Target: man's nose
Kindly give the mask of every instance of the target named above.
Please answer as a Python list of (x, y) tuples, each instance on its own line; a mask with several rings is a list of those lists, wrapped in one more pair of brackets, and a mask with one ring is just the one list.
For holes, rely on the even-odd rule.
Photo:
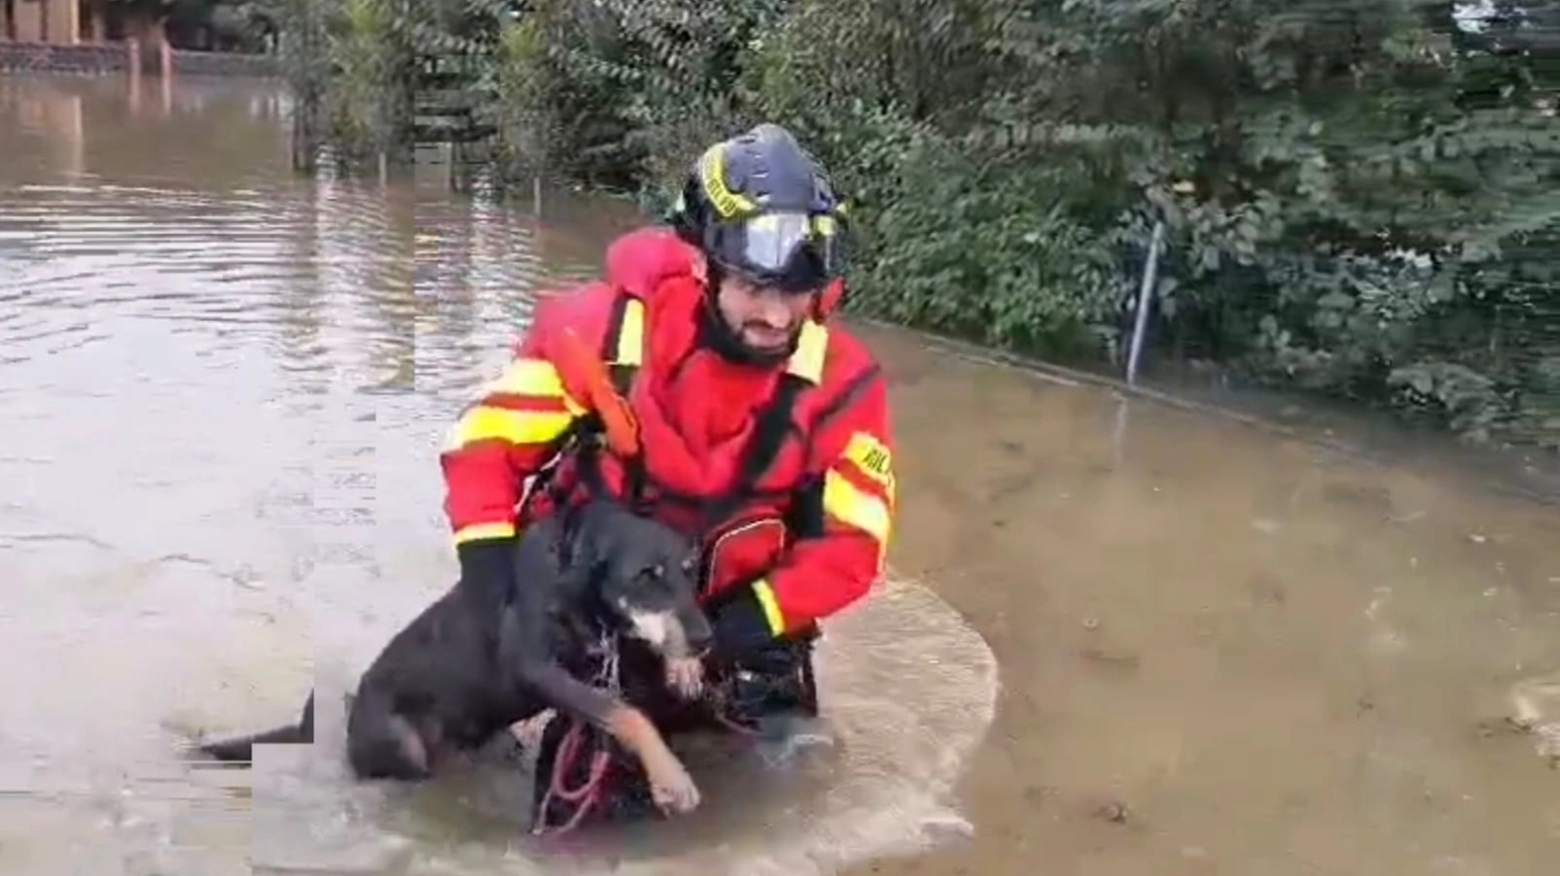
[(775, 328), (783, 328), (788, 327), (791, 321), (791, 313), (790, 302), (779, 291), (767, 290), (757, 297), (757, 307), (760, 318), (765, 324)]

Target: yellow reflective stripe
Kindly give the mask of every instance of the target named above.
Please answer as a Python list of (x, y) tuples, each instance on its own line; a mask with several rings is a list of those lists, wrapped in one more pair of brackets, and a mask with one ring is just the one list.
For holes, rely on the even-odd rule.
[(699, 172), (705, 194), (718, 215), (724, 219), (731, 219), (740, 215), (757, 212), (758, 207), (752, 200), (741, 194), (731, 191), (724, 177), (724, 151), (723, 144), (716, 144), (705, 151), (700, 161)]
[(637, 366), (642, 365), (644, 332), (644, 303), (636, 298), (628, 298), (616, 344), (614, 363), (620, 365)]
[(561, 398), (569, 409), (577, 413), (583, 412), (583, 407), (568, 393), (556, 368), (552, 363), (542, 359), (522, 358), (513, 360), (499, 377), (484, 386), (483, 394), (523, 395), (544, 398)]
[(517, 534), (516, 526), (511, 523), (486, 523), (475, 524), (461, 528), (454, 533), (454, 540), (457, 545), (472, 541), (487, 539), (494, 539), (511, 537)]
[(502, 440), (514, 445), (544, 444), (558, 439), (577, 416), (571, 412), (517, 411), (478, 404), (468, 409), (453, 426), (446, 446), (450, 449), (457, 449), (478, 441), (489, 440)]
[(888, 448), (874, 436), (865, 432), (856, 432), (851, 436), (843, 455), (865, 477), (883, 486), (892, 499), (895, 483), (892, 461), (892, 454)]
[(817, 321), (809, 320), (803, 323), (795, 352), (790, 357), (787, 368), (789, 373), (803, 378), (818, 385), (822, 380), (828, 343), (828, 329)]
[(837, 472), (831, 471), (826, 474), (824, 487), (823, 506), (826, 513), (873, 536), (881, 546), (886, 546), (891, 529), (891, 513), (887, 501), (863, 491)]
[(767, 580), (761, 579), (752, 585), (752, 590), (763, 612), (771, 634), (778, 636), (786, 631), (785, 622), (774, 591)]

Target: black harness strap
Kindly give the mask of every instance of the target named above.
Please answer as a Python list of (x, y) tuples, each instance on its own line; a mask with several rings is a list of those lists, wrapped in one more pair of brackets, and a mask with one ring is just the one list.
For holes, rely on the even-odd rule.
[(702, 529), (713, 527), (735, 512), (758, 494), (757, 485), (778, 457), (786, 439), (796, 428), (794, 422), (795, 405), (802, 391), (811, 384), (806, 379), (786, 372), (781, 377), (775, 394), (757, 416), (755, 426), (740, 459), (737, 481), (729, 491), (708, 501), (702, 513)]
[(814, 434), (824, 424), (847, 409), (852, 402), (882, 373), (881, 365), (873, 364), (863, 370), (849, 381), (837, 396), (821, 407), (811, 423)]
[[(786, 528), (798, 539), (818, 538), (823, 535), (825, 511), (823, 505), (824, 481), (822, 476), (813, 476), (797, 487), (786, 517)], [(831, 420), (845, 411), (881, 373), (881, 366), (874, 364), (853, 377), (833, 399), (821, 406), (811, 421), (809, 432), (804, 438), (807, 458), (811, 458), (814, 450), (814, 437)]]
[[(709, 531), (755, 498), (782, 498), (796, 495), (797, 490), (758, 490), (758, 483), (773, 465), (791, 434), (805, 441), (810, 437), (795, 424), (796, 403), (812, 382), (789, 372), (782, 374), (774, 395), (758, 413), (754, 428), (741, 455), (736, 483), (721, 495), (713, 497), (685, 496), (654, 483), (641, 456), (624, 461), (629, 503), (641, 512), (652, 502), (665, 500), (697, 508), (701, 531)], [(631, 298), (621, 294), (614, 303), (600, 350), (602, 360), (608, 363), (614, 389), (625, 397), (629, 396), (640, 366), (615, 362)], [(600, 466), (600, 454), (605, 451), (602, 427), (598, 417), (591, 415), (583, 418), (573, 436), (582, 479), (588, 489), (602, 495), (608, 491)], [(851, 396), (856, 380), (842, 395)], [(650, 487), (656, 488), (652, 497)]]
[(616, 299), (610, 314), (606, 333), (603, 338), (600, 354), (603, 362), (609, 363), (610, 376), (615, 389), (620, 395), (627, 396), (638, 368), (634, 365), (622, 364), (616, 361), (616, 356), (628, 310), (634, 300), (625, 294), (620, 294)]

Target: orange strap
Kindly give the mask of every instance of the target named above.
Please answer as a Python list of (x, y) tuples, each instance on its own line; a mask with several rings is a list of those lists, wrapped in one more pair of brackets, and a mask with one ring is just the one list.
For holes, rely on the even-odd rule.
[(584, 405), (598, 415), (604, 428), (607, 443), (614, 453), (624, 458), (631, 458), (638, 455), (641, 447), (638, 425), (628, 400), (616, 391), (606, 365), (588, 344), (571, 329), (565, 328), (557, 352), (559, 369), (566, 382), (581, 388), (585, 392)]
[(844, 296), (844, 282), (842, 278), (836, 278), (827, 284), (820, 293), (815, 308), (814, 316), (820, 322), (824, 321), (835, 312)]

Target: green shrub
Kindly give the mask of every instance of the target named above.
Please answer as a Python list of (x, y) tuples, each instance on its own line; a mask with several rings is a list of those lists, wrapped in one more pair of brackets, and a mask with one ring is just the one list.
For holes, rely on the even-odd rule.
[[(1416, 0), (822, 0), (468, 0), (453, 18), (483, 21), (492, 38), (462, 44), (487, 60), (485, 102), (504, 130), (509, 153), (573, 178), (636, 190), (652, 203), (708, 142), (766, 118), (792, 127), (812, 146), (855, 202), (851, 308), (914, 325), (1082, 363), (1118, 358), (1150, 226), (1162, 219), (1169, 230), (1154, 322), (1157, 355), (1204, 359), (1253, 379), (1425, 416), (1470, 437), (1560, 442), (1560, 123), (1555, 114), (1560, 42), (1510, 14), (1473, 33), (1454, 22), (1454, 3)], [(345, 68), (380, 70), (343, 37), (334, 49)], [(1534, 16), (1560, 14), (1535, 0), (1496, 6)], [(349, 111), (352, 131), (385, 127)]]

